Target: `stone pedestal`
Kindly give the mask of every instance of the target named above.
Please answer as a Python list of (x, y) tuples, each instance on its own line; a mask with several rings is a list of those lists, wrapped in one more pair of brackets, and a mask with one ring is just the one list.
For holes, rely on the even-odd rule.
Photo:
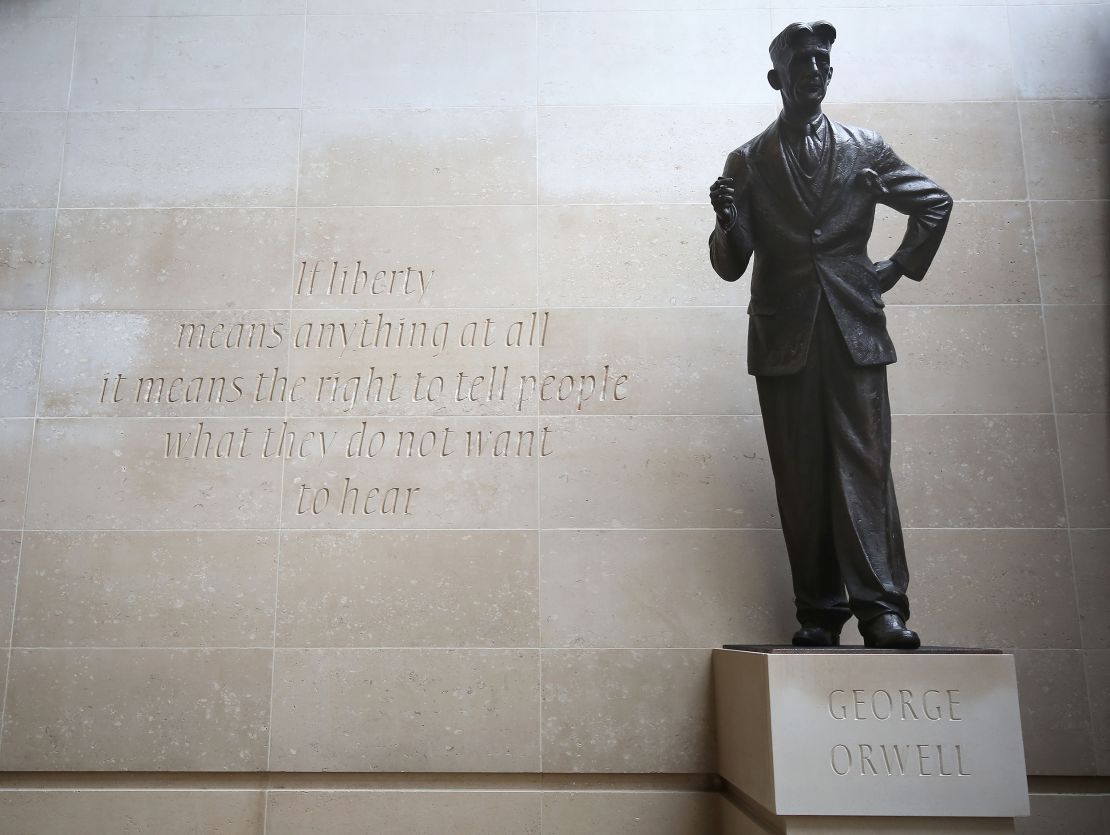
[(978, 833), (1013, 832), (1013, 817), (1028, 815), (1028, 798), (1013, 656), (991, 651), (927, 648), (914, 652), (741, 646), (715, 650), (713, 659), (719, 750), (719, 773), (727, 782), (724, 835), (772, 832), (799, 833)]

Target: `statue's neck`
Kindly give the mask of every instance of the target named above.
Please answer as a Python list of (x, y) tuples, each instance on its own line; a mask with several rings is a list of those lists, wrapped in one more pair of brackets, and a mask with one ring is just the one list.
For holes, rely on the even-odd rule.
[(816, 119), (822, 113), (821, 102), (811, 105), (800, 105), (795, 102), (788, 102), (784, 97), (783, 102), (783, 116), (788, 123), (799, 128)]

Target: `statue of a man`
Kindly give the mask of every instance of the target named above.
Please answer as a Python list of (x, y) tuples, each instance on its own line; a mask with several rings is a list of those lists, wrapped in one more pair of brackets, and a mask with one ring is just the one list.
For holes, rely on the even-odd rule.
[[(917, 649), (921, 640), (905, 623), (909, 616), (905, 551), (890, 467), (891, 423), (885, 366), (897, 360), (886, 326), (882, 297), (902, 276), (922, 280), (945, 232), (953, 200), (935, 183), (901, 160), (876, 132), (832, 122), (820, 109), (833, 73), (829, 55), (837, 32), (828, 22), (790, 24), (771, 42), (769, 84), (782, 95), (782, 113), (771, 126), (730, 154), (709, 195), (718, 220), (709, 242), (712, 267), (726, 281), (738, 280), (755, 254), (749, 309), (748, 370), (756, 379), (783, 529), (791, 566), (799, 628), (792, 641), (799, 646), (836, 646), (844, 623), (854, 614), (867, 647)], [(866, 252), (877, 202), (908, 216), (906, 235), (891, 259), (872, 263)]]

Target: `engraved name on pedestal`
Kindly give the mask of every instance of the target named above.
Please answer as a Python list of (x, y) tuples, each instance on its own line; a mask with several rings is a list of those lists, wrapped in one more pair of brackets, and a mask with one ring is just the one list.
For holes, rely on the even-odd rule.
[[(850, 724), (867, 721), (885, 723), (874, 735), (876, 739), (885, 739), (889, 730), (889, 741), (838, 743), (829, 752), (830, 770), (841, 777), (858, 771), (859, 775), (968, 777), (961, 743), (903, 742), (897, 740), (905, 737), (906, 730), (921, 732), (923, 736), (932, 737), (932, 729), (921, 725), (926, 722), (962, 722), (959, 689), (917, 691), (905, 688), (868, 690), (836, 688), (828, 694), (828, 712), (832, 719)], [(854, 739), (861, 729), (847, 727), (845, 732)], [(863, 732), (873, 732), (873, 725)]]

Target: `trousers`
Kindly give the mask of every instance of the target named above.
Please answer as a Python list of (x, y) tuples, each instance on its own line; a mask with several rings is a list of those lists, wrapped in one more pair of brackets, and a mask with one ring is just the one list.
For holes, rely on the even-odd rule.
[(854, 363), (823, 293), (816, 317), (805, 366), (798, 373), (784, 376), (757, 376), (757, 387), (783, 530), (791, 568), (798, 621), (804, 626), (820, 626), (837, 631), (854, 614), (861, 623), (888, 612), (909, 618), (908, 575), (902, 532), (890, 466), (891, 423), (886, 366), (859, 366)]

